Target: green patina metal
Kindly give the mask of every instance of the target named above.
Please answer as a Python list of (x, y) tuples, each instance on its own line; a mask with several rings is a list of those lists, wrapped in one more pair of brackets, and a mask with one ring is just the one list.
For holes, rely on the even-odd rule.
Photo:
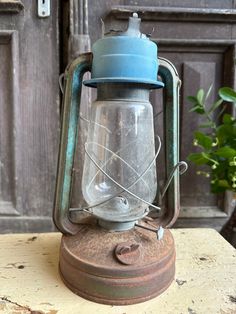
[[(165, 138), (166, 174), (168, 178), (173, 168), (179, 161), (179, 92), (181, 84), (177, 71), (173, 64), (168, 60), (163, 58), (159, 58), (160, 65), (158, 74), (160, 75), (165, 85), (164, 92), (164, 109), (163, 107), (164, 115)], [(167, 192), (167, 209), (164, 213), (160, 220), (160, 224), (168, 228), (172, 226), (178, 217), (179, 213), (180, 204), (179, 193), (179, 174), (178, 170), (175, 174)]]
[(61, 133), (58, 164), (56, 189), (55, 196), (53, 217), (55, 225), (62, 233), (75, 234), (78, 230), (78, 225), (72, 223), (69, 218), (70, 197), (71, 193), (72, 177), (74, 158), (77, 140), (78, 122), (80, 107), (80, 102), (82, 83), (82, 78), (84, 73), (91, 70), (92, 60), (92, 53), (87, 53), (81, 55), (68, 66), (65, 72), (64, 91), (62, 113)]

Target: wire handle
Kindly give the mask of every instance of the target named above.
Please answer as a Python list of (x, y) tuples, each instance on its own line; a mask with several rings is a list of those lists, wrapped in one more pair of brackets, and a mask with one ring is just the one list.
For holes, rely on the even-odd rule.
[(181, 175), (186, 172), (188, 168), (188, 164), (184, 161), (181, 161), (177, 163), (172, 170), (165, 185), (161, 194), (161, 199), (163, 198), (173, 178), (175, 173), (178, 168), (183, 167), (181, 168), (183, 169), (179, 170), (179, 174)]

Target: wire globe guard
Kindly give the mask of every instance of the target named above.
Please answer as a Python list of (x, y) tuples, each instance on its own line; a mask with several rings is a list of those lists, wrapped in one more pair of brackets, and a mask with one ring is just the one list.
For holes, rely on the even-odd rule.
[[(119, 231), (131, 229), (134, 225), (136, 221), (143, 218), (149, 213), (149, 209), (147, 207), (143, 209), (143, 208), (132, 210), (128, 213), (124, 213), (122, 216), (118, 215), (117, 218), (114, 212), (109, 216), (107, 212), (105, 216), (102, 210), (100, 213), (92, 208), (96, 208), (103, 204), (105, 204), (109, 201), (113, 199), (125, 191), (133, 196), (137, 199), (143, 202), (148, 206), (152, 207), (159, 211), (161, 207), (158, 207), (148, 202), (136, 195), (132, 193), (129, 189), (133, 186), (139, 181), (140, 181), (150, 168), (155, 161), (159, 154), (161, 147), (161, 141), (158, 135), (157, 137), (159, 143), (157, 151), (153, 159), (148, 166), (140, 175), (136, 173), (138, 176), (128, 187), (124, 187), (117, 182), (104, 171), (103, 167), (100, 167), (98, 164), (89, 153), (87, 149), (87, 143), (85, 143), (85, 152), (93, 163), (94, 163), (99, 171), (100, 171), (114, 183), (122, 189), (119, 193), (115, 194), (99, 203), (93, 204), (83, 208), (71, 208), (69, 212), (84, 211), (91, 214), (96, 217), (106, 221), (115, 222), (122, 222), (122, 223), (126, 222), (127, 226), (131, 225), (126, 229), (126, 226), (122, 227), (122, 224), (117, 224)], [(134, 171), (135, 171), (128, 163), (124, 161), (124, 163)], [(120, 158), (118, 155), (111, 151), (116, 158)], [(101, 146), (105, 149), (107, 147)], [(92, 209), (91, 211), (88, 209)], [(107, 228), (110, 229), (112, 228)]]

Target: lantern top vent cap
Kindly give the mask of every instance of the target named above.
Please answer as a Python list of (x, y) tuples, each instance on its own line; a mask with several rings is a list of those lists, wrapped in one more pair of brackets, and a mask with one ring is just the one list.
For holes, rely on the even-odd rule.
[(161, 88), (165, 85), (157, 80), (158, 66), (157, 50), (157, 45), (149, 39), (146, 35), (141, 33), (140, 30), (141, 19), (139, 18), (137, 13), (133, 13), (132, 17), (129, 17), (129, 22), (127, 30), (125, 32), (113, 31), (111, 30), (108, 35), (95, 42), (92, 47), (93, 58), (91, 75), (91, 79), (83, 82), (85, 86), (93, 87), (97, 87), (97, 84), (108, 83), (134, 83), (141, 84), (151, 89)]
[(145, 34), (141, 33), (140, 28), (141, 22), (141, 18), (138, 17), (138, 13), (135, 12), (130, 18), (129, 16), (129, 21), (127, 30), (123, 32), (124, 31), (119, 31), (111, 30), (104, 35), (107, 36), (125, 36), (142, 38), (146, 38), (149, 37)]

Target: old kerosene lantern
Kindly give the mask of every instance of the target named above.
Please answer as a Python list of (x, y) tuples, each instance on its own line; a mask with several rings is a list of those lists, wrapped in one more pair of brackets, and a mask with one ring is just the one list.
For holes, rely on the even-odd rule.
[[(157, 46), (139, 31), (140, 20), (135, 12), (129, 19), (129, 25), (126, 32), (101, 38), (93, 46), (92, 53), (83, 54), (69, 65), (65, 73), (65, 86), (63, 100), (62, 126), (54, 212), (54, 223), (63, 234), (60, 252), (60, 272), (63, 280), (70, 289), (82, 297), (101, 303), (118, 305), (137, 303), (153, 298), (165, 290), (173, 281), (175, 270), (175, 251), (173, 237), (168, 229), (177, 219), (179, 208), (179, 173), (186, 169), (186, 164), (178, 161), (178, 99), (180, 83), (176, 70), (170, 62), (164, 59), (157, 59)], [(72, 184), (72, 174), (77, 136), (82, 80), (83, 74), (91, 70), (91, 79), (83, 82), (85, 86), (97, 88), (97, 100), (92, 104), (89, 125), (88, 136), (85, 145), (85, 157), (82, 182), (82, 193), (87, 205), (83, 208), (71, 208), (70, 199)], [(155, 148), (153, 121), (153, 110), (148, 98), (150, 89), (162, 88), (165, 83), (165, 103), (164, 107), (166, 154), (166, 164), (167, 182), (161, 193), (156, 180), (156, 158), (160, 150), (160, 141), (156, 153)], [(157, 193), (163, 196), (169, 185), (167, 202), (168, 210), (160, 214), (155, 223), (147, 216), (151, 210), (159, 211), (160, 207), (152, 204)], [(72, 212), (86, 211), (93, 218), (75, 222), (72, 218)], [(160, 75), (163, 82), (157, 81), (158, 66)], [(182, 171), (178, 168), (183, 165)]]

